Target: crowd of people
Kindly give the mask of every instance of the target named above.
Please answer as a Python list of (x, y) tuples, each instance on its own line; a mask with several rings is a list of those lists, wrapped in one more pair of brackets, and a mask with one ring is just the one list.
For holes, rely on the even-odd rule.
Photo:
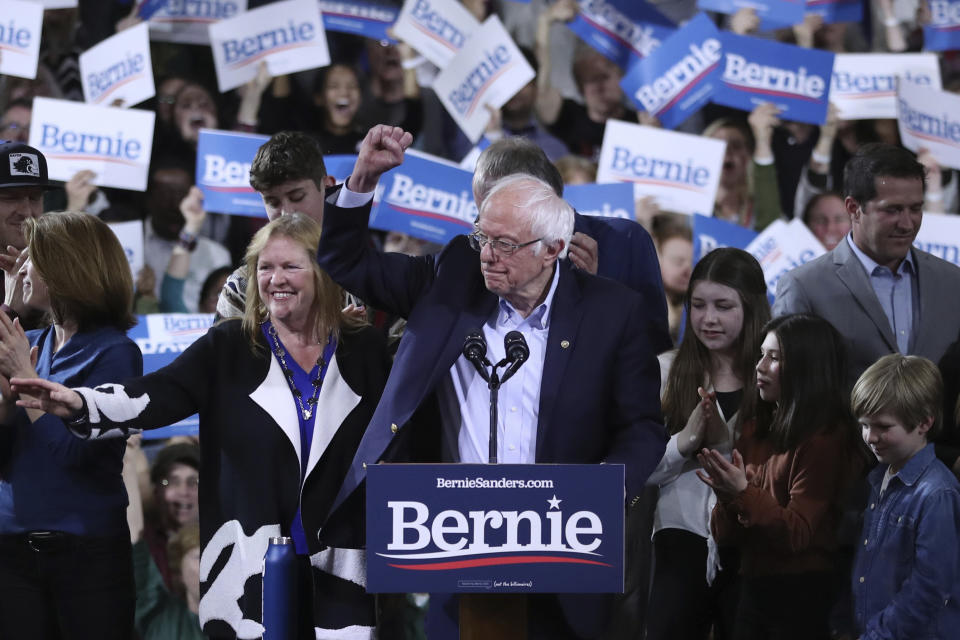
[[(619, 85), (625, 71), (565, 29), (579, 9), (575, 1), (462, 2), (478, 20), (499, 14), (537, 75), (492, 117), (473, 176), (474, 228), (443, 246), (367, 226), (376, 185), (413, 148), (459, 162), (473, 147), (429, 88), (427, 65), (410, 46), (327, 32), (333, 64), (319, 70), (271, 78), (265, 68), (236, 92), (216, 93), (209, 47), (152, 42), (157, 95), (146, 105), (158, 118), (147, 187), (143, 193), (100, 187), (89, 169), (60, 184), (48, 179), (47, 158), (27, 142), (34, 97), (81, 99), (78, 53), (135, 22), (138, 2), (81, 2), (76, 9), (46, 10), (37, 78), (0, 77), (0, 267), (4, 272), (0, 338), (0, 638), (253, 638), (262, 636), (261, 563), (271, 537), (290, 537), (296, 550), (297, 638), (457, 638), (460, 608), (455, 594), (367, 594), (364, 530), (365, 468), (379, 462), (488, 462), (488, 384), (462, 354), (463, 336), (477, 327), (498, 360), (507, 332), (520, 331), (530, 347), (529, 359), (501, 389), (497, 461), (511, 463), (618, 463), (625, 468), (626, 590), (618, 595), (538, 594), (526, 600), (529, 638), (861, 639), (951, 638), (960, 623), (960, 402), (960, 268), (913, 246), (925, 212), (958, 213), (957, 176), (921, 148), (915, 155), (900, 144), (895, 120), (841, 121), (833, 107), (822, 127), (782, 120), (769, 102), (747, 113), (711, 104), (678, 128), (726, 142), (713, 216), (759, 231), (776, 219), (802, 218), (827, 253), (781, 276), (771, 305), (762, 265), (743, 249), (717, 248), (694, 262), (690, 220), (639, 197), (633, 220), (582, 215), (563, 200), (564, 185), (594, 182), (606, 122), (612, 118), (659, 126), (654, 117), (632, 110)], [(924, 13), (903, 17), (889, 0), (865, 4), (865, 23), (826, 24), (811, 16), (789, 30), (760, 34), (753, 10), (713, 18), (723, 28), (836, 52), (919, 50)], [(207, 212), (195, 177), (198, 132), (205, 127), (269, 134), (250, 162), (250, 183), (263, 199), (266, 220)], [(125, 335), (139, 313), (215, 312), (216, 324), (168, 366), (144, 376), (140, 348)], [(143, 220), (146, 267), (134, 275), (107, 221)], [(147, 446), (140, 432), (175, 423), (198, 413), (200, 435)], [(697, 14), (694, 2), (658, 2), (657, 8), (679, 24)], [(328, 175), (324, 156), (357, 154), (350, 175)], [(959, 85), (953, 56), (940, 56), (945, 89)]]

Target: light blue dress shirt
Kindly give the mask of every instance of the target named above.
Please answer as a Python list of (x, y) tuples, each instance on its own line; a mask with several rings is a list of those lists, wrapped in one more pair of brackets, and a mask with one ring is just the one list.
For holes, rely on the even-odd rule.
[[(535, 463), (540, 391), (553, 300), (560, 275), (555, 264), (552, 282), (544, 300), (526, 319), (505, 299), (499, 299), (497, 308), (481, 329), (488, 346), (487, 358), (495, 364), (505, 356), (504, 338), (508, 332), (516, 330), (522, 333), (530, 350), (529, 358), (499, 390), (498, 405), (497, 460), (503, 463)], [(489, 459), (489, 405), (490, 393), (486, 383), (468, 360), (461, 355), (450, 369), (449, 382), (440, 386), (440, 408), (446, 442), (457, 442), (457, 454), (454, 460), (465, 463), (487, 463)]]
[(852, 235), (848, 235), (846, 240), (854, 253), (866, 270), (872, 287), (886, 315), (897, 342), (899, 353), (908, 354), (912, 343), (914, 319), (913, 301), (916, 276), (916, 270), (912, 255), (909, 251), (895, 273), (885, 266), (880, 265), (864, 253), (852, 240)]

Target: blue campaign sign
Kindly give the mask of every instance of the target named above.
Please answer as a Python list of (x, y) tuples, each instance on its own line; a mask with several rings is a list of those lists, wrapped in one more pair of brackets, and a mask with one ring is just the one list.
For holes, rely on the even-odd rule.
[(444, 465), (370, 465), (367, 470), (366, 512), (367, 532), (367, 592), (435, 592), (439, 593), (540, 592), (619, 593), (623, 591), (623, 465), (509, 465), (450, 464)]
[(421, 153), (408, 151), (402, 165), (384, 174), (377, 189), (379, 200), (373, 207), (370, 220), (371, 227), (389, 231), (397, 231), (443, 245), (455, 236), (470, 231), (477, 216), (477, 208), (472, 195), (472, 173), (444, 160)]
[(830, 83), (835, 55), (829, 52), (784, 44), (752, 37), (723, 32), (721, 36), (724, 57), (720, 84), (713, 97), (715, 103), (750, 111), (760, 103), (771, 102), (780, 109), (779, 117), (784, 120), (792, 120), (822, 125), (826, 120)]
[(862, 22), (864, 17), (863, 4), (862, 0), (807, 0), (806, 7), (806, 12), (816, 14), (822, 16), (824, 23)]
[[(213, 323), (213, 314), (154, 314), (138, 316), (136, 325), (128, 331), (127, 336), (138, 345), (143, 356), (143, 370), (145, 374), (154, 372), (170, 363), (197, 339), (206, 333)], [(198, 431), (198, 417), (194, 415), (170, 426), (143, 432), (144, 439), (159, 439), (172, 437), (178, 435), (196, 435)], [(110, 382), (123, 382), (119, 380)]]
[(137, 16), (145, 21), (148, 20), (156, 13), (167, 5), (169, 0), (144, 0), (137, 11)]
[(722, 48), (720, 34), (710, 19), (702, 12), (664, 41), (652, 55), (633, 65), (621, 81), (621, 87), (639, 109), (656, 116), (665, 128), (674, 129), (709, 101), (720, 82), (719, 66), (722, 59)]
[(931, 51), (947, 51), (960, 49), (960, 0), (929, 0), (929, 7), (931, 15), (930, 22), (923, 27), (924, 41), (924, 49)]
[(229, 214), (262, 217), (267, 217), (262, 201), (258, 193), (250, 186), (249, 179), (250, 166), (259, 147), (268, 140), (267, 136), (204, 129), (200, 131), (197, 146), (196, 185), (204, 192), (204, 206), (207, 211)]
[(697, 5), (699, 9), (718, 12), (731, 15), (743, 8), (749, 8), (754, 9), (758, 17), (763, 21), (783, 25), (792, 25), (802, 22), (806, 11), (804, 0), (698, 0)]
[(731, 247), (745, 249), (758, 234), (754, 231), (721, 219), (695, 214), (692, 223), (694, 242), (694, 263), (698, 262), (700, 258), (714, 249), (722, 247)]
[(612, 183), (608, 184), (595, 184), (565, 185), (563, 195), (564, 199), (580, 213), (585, 215), (622, 218), (631, 220), (635, 219), (634, 213), (635, 209), (633, 185), (629, 183)]
[(327, 175), (335, 178), (338, 183), (343, 182), (347, 179), (352, 172), (358, 155), (342, 154), (324, 156), (324, 163)]
[(399, 12), (396, 7), (354, 0), (320, 0), (319, 4), (322, 14), (323, 24), (326, 31), (334, 31), (353, 34), (381, 41), (396, 42), (387, 35), (387, 30), (396, 20)]
[(652, 5), (642, 0), (578, 0), (579, 11), (575, 19), (568, 25), (579, 37), (606, 57), (625, 69), (634, 62), (649, 55), (676, 29), (675, 25)]

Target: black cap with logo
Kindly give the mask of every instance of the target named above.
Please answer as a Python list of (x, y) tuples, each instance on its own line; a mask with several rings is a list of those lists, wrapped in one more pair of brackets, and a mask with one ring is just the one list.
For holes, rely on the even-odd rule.
[(0, 140), (0, 188), (27, 187), (34, 186), (46, 188), (54, 186), (48, 181), (47, 163), (43, 154), (35, 148), (21, 142)]

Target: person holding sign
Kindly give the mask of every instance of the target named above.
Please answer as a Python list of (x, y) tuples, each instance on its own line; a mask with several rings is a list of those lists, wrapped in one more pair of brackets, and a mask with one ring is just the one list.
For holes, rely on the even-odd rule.
[(199, 412), (202, 460), (199, 485), (211, 488), (200, 493), (201, 567), (206, 567), (199, 609), (204, 632), (212, 638), (260, 637), (261, 633), (261, 566), (270, 536), (292, 536), (297, 553), (299, 637), (342, 637), (348, 627), (354, 638), (373, 638), (374, 599), (364, 591), (363, 539), (358, 537), (360, 504), (351, 503), (335, 514), (330, 508), (380, 395), (390, 362), (380, 333), (341, 312), (343, 292), (314, 261), (321, 227), (309, 217), (293, 214), (271, 222), (254, 236), (246, 255), (247, 270), (256, 277), (249, 282), (244, 319), (220, 322), (169, 365), (151, 374), (116, 384), (71, 389), (27, 374), (12, 381), (23, 406), (69, 419), (76, 445), (104, 446), (132, 432), (169, 425)]
[[(462, 352), (465, 337), (474, 327), (481, 327), (495, 360), (509, 330), (522, 332), (531, 352), (528, 361), (500, 390), (501, 406), (512, 407), (509, 430), (498, 441), (498, 461), (520, 463), (623, 463), (628, 500), (637, 494), (662, 455), (666, 436), (659, 421), (658, 370), (654, 349), (640, 328), (648, 326), (650, 306), (663, 304), (611, 280), (592, 276), (564, 260), (575, 226), (573, 211), (546, 183), (526, 175), (511, 175), (495, 183), (484, 199), (474, 230), (469, 236), (457, 236), (436, 255), (417, 257), (377, 252), (366, 243), (368, 211), (341, 208), (349, 202), (369, 203), (381, 174), (400, 163), (412, 136), (400, 129), (378, 125), (366, 135), (352, 174), (335, 197), (340, 207), (326, 210), (318, 260), (336, 281), (377, 308), (409, 319), (386, 388), (335, 505), (348, 499), (365, 479), (365, 465), (410, 457), (413, 443), (421, 439), (432, 446), (420, 459), (483, 463), (489, 460), (489, 397), (486, 384)], [(610, 597), (563, 594), (530, 597), (528, 615), (531, 638), (597, 638), (609, 620)], [(428, 626), (431, 636), (447, 638), (457, 634), (457, 598), (432, 598)], [(439, 417), (427, 411), (439, 400)]]
[(584, 105), (563, 96), (551, 82), (551, 59), (550, 32), (553, 22), (569, 22), (576, 16), (578, 9), (575, 0), (559, 0), (548, 7), (538, 18), (536, 30), (536, 56), (539, 63), (536, 112), (541, 122), (574, 153), (594, 159), (599, 155), (607, 120), (612, 118), (637, 122), (637, 113), (624, 107), (624, 96), (620, 84), (624, 72), (617, 65), (592, 48), (584, 46), (576, 52), (573, 63), (573, 75), (578, 90), (584, 98)]
[(780, 215), (780, 203), (772, 146), (773, 128), (779, 124), (776, 106), (771, 103), (761, 103), (750, 114), (746, 123), (741, 120), (726, 117), (715, 120), (704, 129), (703, 136), (726, 141), (725, 155), (714, 207), (714, 216), (758, 231), (762, 230)]
[(97, 218), (83, 213), (52, 213), (24, 222), (29, 257), (21, 270), (24, 303), (52, 315), (52, 326), (25, 333), (20, 324), (0, 313), (0, 462), (0, 638), (133, 639), (134, 589), (130, 542), (126, 518), (127, 497), (121, 476), (125, 443), (119, 439), (107, 442), (84, 442), (70, 436), (63, 419), (32, 409), (17, 408), (8, 381), (12, 377), (42, 378), (50, 384), (93, 385), (142, 373), (141, 349), (124, 334), (136, 322), (131, 314), (133, 285), (126, 255), (111, 229)]
[(836, 578), (837, 531), (840, 520), (842, 494), (865, 465), (843, 384), (845, 369), (843, 339), (829, 323), (815, 316), (801, 314), (778, 318), (767, 324), (756, 369), (756, 385), (759, 395), (755, 418), (746, 422), (730, 459), (719, 449), (703, 447), (697, 457), (702, 469), (695, 472), (714, 491), (717, 502), (712, 511), (711, 532), (719, 545), (736, 545), (740, 551), (740, 594), (735, 623), (737, 639), (827, 640), (830, 636), (828, 621)]
[(848, 389), (868, 366), (887, 353), (918, 354), (937, 363), (957, 336), (960, 313), (960, 268), (912, 246), (922, 223), (925, 185), (925, 169), (908, 150), (898, 146), (875, 143), (862, 146), (846, 165), (844, 174), (845, 206), (852, 223), (852, 232), (828, 253), (784, 274), (778, 282), (774, 316), (800, 312), (812, 313), (829, 321), (844, 337), (850, 357), (846, 381)]
[(729, 545), (720, 548), (710, 532), (710, 515), (717, 498), (696, 476), (695, 454), (703, 445), (718, 449), (727, 457), (745, 424), (755, 416), (757, 403), (755, 361), (763, 336), (762, 329), (770, 318), (767, 288), (760, 265), (752, 255), (733, 247), (713, 250), (697, 263), (685, 296), (686, 330), (678, 350), (660, 355), (661, 373), (665, 380), (661, 391), (666, 422), (672, 434), (666, 453), (647, 482), (660, 488), (654, 523), (655, 570), (650, 591), (646, 631), (648, 640), (671, 638), (704, 640), (709, 637), (732, 639), (738, 590), (738, 553)]

